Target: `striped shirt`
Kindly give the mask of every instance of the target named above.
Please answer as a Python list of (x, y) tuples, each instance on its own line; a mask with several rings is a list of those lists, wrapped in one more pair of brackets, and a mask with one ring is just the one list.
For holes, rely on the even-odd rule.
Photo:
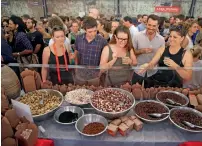
[(96, 35), (95, 39), (90, 42), (88, 42), (85, 36), (87, 34), (82, 34), (78, 36), (77, 37), (75, 43), (76, 50), (78, 51), (79, 65), (99, 66), (101, 54), (104, 47), (105, 46), (107, 45), (107, 41), (102, 37), (98, 35)]
[(15, 41), (14, 45), (13, 52), (21, 52), (25, 50), (33, 50), (33, 47), (29, 39), (28, 38), (27, 34), (23, 32), (17, 32), (15, 35)]

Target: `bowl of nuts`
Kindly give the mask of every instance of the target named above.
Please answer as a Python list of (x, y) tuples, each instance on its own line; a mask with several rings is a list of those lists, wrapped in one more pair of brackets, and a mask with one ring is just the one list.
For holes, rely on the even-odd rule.
[(90, 105), (90, 99), (94, 93), (93, 91), (86, 89), (77, 89), (66, 93), (65, 97), (65, 101), (66, 101), (72, 105), (81, 107), (82, 108), (88, 108)]
[(63, 102), (63, 94), (58, 91), (50, 89), (40, 89), (42, 90), (38, 90), (31, 92), (26, 93), (25, 95), (16, 99), (16, 100), (30, 106), (30, 111), (31, 109), (32, 116), (35, 121), (40, 121), (44, 120), (53, 115), (56, 110), (60, 107)]
[(91, 105), (96, 111), (99, 114), (103, 116), (108, 119), (113, 119), (121, 117), (125, 115), (132, 109), (135, 104), (135, 100), (132, 94), (129, 92), (125, 90), (117, 88), (106, 88), (95, 92), (92, 97), (90, 101)]

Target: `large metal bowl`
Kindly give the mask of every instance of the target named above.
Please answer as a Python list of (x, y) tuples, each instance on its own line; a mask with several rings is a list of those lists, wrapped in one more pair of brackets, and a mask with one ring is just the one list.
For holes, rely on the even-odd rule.
[[(60, 92), (56, 90), (48, 89), (42, 89), (37, 91), (45, 91), (49, 94), (51, 94), (61, 98), (61, 102), (60, 103), (57, 107), (49, 111), (44, 114), (38, 115), (34, 115), (32, 116), (34, 121), (41, 121), (45, 120), (49, 117), (53, 116), (53, 115), (58, 108), (62, 105), (63, 101), (63, 94)], [(20, 97), (15, 100), (19, 101), (21, 97)], [(28, 92), (31, 93), (33, 92)]]
[(61, 114), (66, 111), (71, 111), (73, 113), (77, 113), (78, 114), (78, 118), (82, 117), (84, 115), (84, 111), (79, 107), (73, 106), (65, 106), (60, 108), (55, 112), (54, 116), (54, 120), (59, 124), (64, 125), (70, 125), (76, 123), (77, 120), (73, 122), (69, 123), (65, 123), (59, 122), (59, 118), (60, 114)]
[[(91, 99), (90, 101), (91, 105), (95, 110), (97, 114), (98, 112), (98, 114), (103, 116), (108, 119), (113, 119), (118, 118), (124, 116), (134, 107), (135, 103), (135, 99), (131, 93), (125, 90), (118, 88), (106, 88), (109, 89), (117, 90), (127, 95), (130, 99), (132, 103), (132, 106), (126, 110), (125, 110), (121, 112), (105, 112), (101, 110), (100, 110), (93, 106), (92, 101)], [(97, 91), (94, 93), (98, 92), (100, 91)]]
[[(66, 98), (67, 95), (65, 95), (65, 101), (66, 101), (72, 105), (74, 106), (78, 106), (82, 108), (90, 108), (91, 107), (90, 102), (85, 104), (77, 104), (67, 101)], [(69, 92), (67, 93), (69, 93), (82, 90), (84, 91), (85, 90), (89, 95), (93, 95), (95, 93), (93, 91), (86, 89), (75, 89), (77, 90), (73, 90)]]
[[(108, 121), (103, 117), (99, 115), (93, 114), (89, 114), (85, 115), (78, 119), (75, 125), (76, 130), (81, 134), (85, 136), (89, 136), (93, 137), (91, 136), (96, 136), (100, 135), (106, 131), (108, 125)], [(94, 123), (92, 122), (98, 122), (103, 124), (105, 128), (103, 131), (97, 134), (93, 135), (84, 134), (82, 131), (83, 131), (84, 127), (90, 123)]]
[(192, 114), (196, 114), (199, 115), (202, 119), (202, 113), (194, 109), (186, 107), (177, 107), (179, 108), (175, 108), (171, 109), (169, 117), (170, 121), (178, 128), (185, 131), (197, 133), (202, 132), (202, 130), (196, 131), (198, 130), (192, 130), (186, 129), (183, 127), (174, 122), (171, 117), (173, 111), (180, 110), (190, 111), (194, 113)]
[[(157, 101), (164, 103), (167, 107), (171, 108), (180, 107), (184, 107), (188, 105), (189, 104), (189, 100), (188, 97), (181, 93), (175, 91), (171, 91), (167, 90), (168, 91), (162, 91), (157, 93), (156, 97)], [(161, 101), (158, 97), (159, 93), (160, 95), (162, 93), (173, 93), (178, 95), (186, 100), (186, 104), (185, 104), (181, 106), (177, 106), (168, 104)]]
[[(165, 120), (170, 116), (168, 115), (164, 118), (157, 120), (152, 120), (146, 119), (137, 114), (136, 115), (135, 109), (134, 107), (134, 109), (135, 115), (142, 120), (148, 123), (157, 123)], [(153, 100), (143, 100), (145, 101), (141, 101), (136, 104), (135, 107), (139, 104), (142, 103), (150, 102), (157, 103), (161, 105), (166, 108), (169, 113), (169, 108), (164, 104), (161, 102), (160, 102)]]

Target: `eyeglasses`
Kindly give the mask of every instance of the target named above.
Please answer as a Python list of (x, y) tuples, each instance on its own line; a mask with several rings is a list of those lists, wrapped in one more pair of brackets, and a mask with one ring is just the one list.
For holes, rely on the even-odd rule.
[(117, 39), (122, 42), (124, 41), (128, 41), (128, 38), (120, 38), (116, 36)]

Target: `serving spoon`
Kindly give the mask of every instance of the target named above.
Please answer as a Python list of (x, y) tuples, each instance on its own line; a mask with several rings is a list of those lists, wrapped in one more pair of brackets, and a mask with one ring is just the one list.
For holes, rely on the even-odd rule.
[(182, 104), (174, 101), (172, 99), (168, 98), (166, 100), (167, 103), (173, 105), (182, 106)]
[(147, 115), (151, 116), (149, 117), (159, 118), (163, 116), (164, 115), (169, 115), (169, 113), (152, 113)]
[(202, 126), (195, 125), (187, 121), (183, 121), (182, 123), (191, 128), (198, 128), (202, 129)]

